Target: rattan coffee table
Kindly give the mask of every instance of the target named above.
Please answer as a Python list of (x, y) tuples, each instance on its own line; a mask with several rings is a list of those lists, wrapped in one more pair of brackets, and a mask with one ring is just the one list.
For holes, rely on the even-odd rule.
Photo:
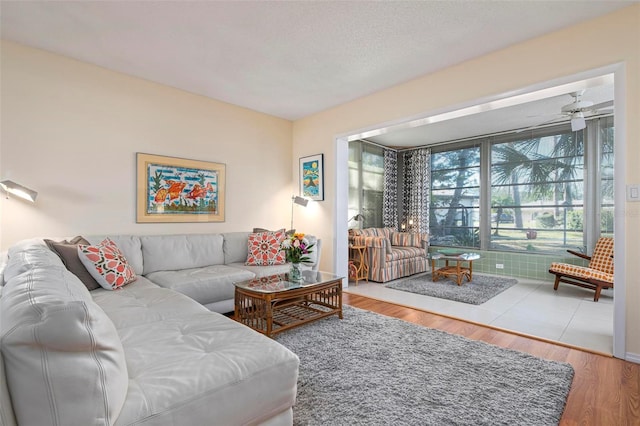
[[(459, 287), (462, 283), (463, 278), (466, 278), (468, 283), (472, 280), (473, 268), (473, 261), (480, 259), (480, 255), (476, 253), (432, 253), (430, 255), (432, 267), (432, 281), (435, 282), (441, 277), (455, 277), (455, 281)], [(436, 268), (436, 260), (445, 260), (445, 266), (440, 268)], [(462, 262), (467, 262), (467, 267), (462, 266)], [(450, 265), (450, 261), (455, 263), (455, 265)]]
[(303, 281), (299, 283), (288, 281), (288, 274), (281, 274), (257, 278), (235, 283), (235, 306), (234, 319), (269, 337), (286, 330), (335, 314), (342, 320), (342, 277), (325, 272), (311, 271), (303, 271)]

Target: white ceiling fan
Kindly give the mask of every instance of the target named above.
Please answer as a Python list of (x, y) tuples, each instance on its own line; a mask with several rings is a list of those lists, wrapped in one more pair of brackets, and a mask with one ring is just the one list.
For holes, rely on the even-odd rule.
[(596, 104), (589, 100), (583, 100), (582, 96), (583, 96), (586, 90), (580, 90), (580, 91), (568, 93), (573, 98), (573, 102), (570, 103), (561, 107), (561, 111), (556, 117), (551, 120), (519, 130), (519, 132), (544, 125), (556, 122), (564, 121), (568, 118), (570, 119), (572, 132), (584, 129), (586, 126), (586, 122), (585, 118), (601, 113), (605, 110), (612, 108), (614, 104), (613, 100), (603, 102)]

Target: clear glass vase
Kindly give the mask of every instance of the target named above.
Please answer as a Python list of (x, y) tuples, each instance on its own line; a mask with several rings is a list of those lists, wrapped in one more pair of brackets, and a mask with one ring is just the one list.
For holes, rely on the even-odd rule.
[(301, 282), (302, 280), (302, 275), (301, 264), (299, 263), (292, 263), (290, 264), (289, 277), (289, 281), (294, 282)]

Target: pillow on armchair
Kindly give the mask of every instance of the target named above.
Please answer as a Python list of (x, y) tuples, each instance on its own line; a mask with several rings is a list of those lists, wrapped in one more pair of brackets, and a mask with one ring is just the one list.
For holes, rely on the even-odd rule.
[(391, 232), (391, 244), (395, 246), (413, 247), (422, 248), (422, 234), (418, 233), (398, 232)]

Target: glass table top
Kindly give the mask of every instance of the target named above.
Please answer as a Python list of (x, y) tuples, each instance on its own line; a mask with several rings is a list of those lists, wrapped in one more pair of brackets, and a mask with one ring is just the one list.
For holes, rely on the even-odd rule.
[(454, 251), (449, 250), (445, 251), (439, 251), (435, 253), (430, 253), (429, 257), (434, 260), (442, 259), (449, 260), (456, 260), (471, 261), (480, 259), (480, 255), (478, 253), (468, 252), (464, 252), (460, 250)]
[(328, 282), (342, 279), (343, 277), (326, 272), (318, 271), (302, 271), (302, 281), (298, 282), (293, 282), (288, 280), (290, 274), (286, 273), (273, 275), (270, 276), (258, 277), (248, 280), (234, 283), (236, 287), (264, 293), (270, 293), (324, 284)]

